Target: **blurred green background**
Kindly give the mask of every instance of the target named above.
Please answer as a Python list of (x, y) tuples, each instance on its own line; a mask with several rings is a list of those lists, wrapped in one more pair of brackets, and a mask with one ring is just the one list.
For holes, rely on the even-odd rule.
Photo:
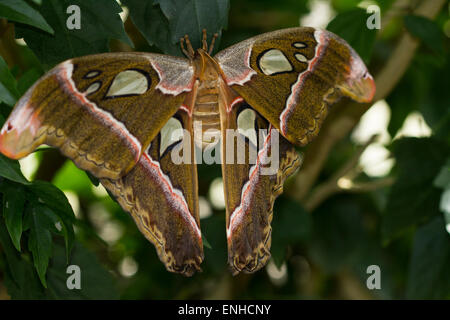
[[(198, 44), (201, 27), (220, 34), (219, 50), (257, 34), (298, 25), (326, 28), (347, 40), (363, 58), (377, 82), (378, 91), (373, 105), (360, 105), (344, 100), (334, 106), (317, 139), (306, 148), (298, 149), (304, 156), (304, 166), (285, 185), (285, 192), (275, 203), (273, 224), (272, 257), (267, 266), (255, 274), (232, 276), (227, 268), (224, 203), (220, 166), (199, 165), (199, 188), (202, 231), (207, 242), (202, 272), (188, 278), (167, 272), (158, 258), (154, 247), (140, 233), (132, 220), (96, 181), (52, 149), (44, 148), (20, 161), (20, 168), (26, 180), (51, 182), (30, 184), (22, 178), (17, 162), (0, 156), (0, 192), (3, 205), (0, 220), (0, 299), (20, 298), (49, 299), (432, 299), (450, 299), (450, 116), (450, 22), (448, 1), (381, 0), (377, 1), (343, 0), (215, 0), (163, 1), (123, 0), (121, 6), (113, 0), (89, 1), (46, 0), (22, 1), (1, 0), (0, 6), (0, 125), (4, 122), (16, 100), (46, 71), (59, 62), (75, 56), (108, 51), (131, 51), (162, 52), (180, 55), (177, 39), (186, 33)], [(65, 243), (71, 242), (71, 224), (76, 232), (69, 263), (81, 265), (83, 290), (67, 290)], [(80, 4), (82, 29), (69, 31), (64, 25), (68, 4)], [(380, 267), (382, 288), (371, 290), (367, 288), (368, 268), (372, 264)], [(380, 10), (381, 29), (368, 30), (366, 21), (372, 14), (365, 10), (375, 4)], [(63, 225), (62, 230), (54, 228), (55, 222)], [(73, 209), (76, 220), (70, 218)]]

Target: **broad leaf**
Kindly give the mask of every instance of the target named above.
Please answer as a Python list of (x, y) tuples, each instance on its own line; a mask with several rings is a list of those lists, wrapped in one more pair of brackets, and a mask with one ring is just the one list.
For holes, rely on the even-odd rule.
[(335, 33), (344, 39), (353, 47), (367, 65), (370, 59), (376, 35), (376, 29), (372, 30), (368, 29), (366, 23), (368, 16), (365, 10), (359, 9), (355, 9), (353, 10), (347, 11), (337, 15), (327, 26), (327, 30)]
[(415, 63), (410, 67), (405, 76), (386, 99), (390, 107), (391, 115), (389, 122), (388, 129), (389, 134), (394, 137), (399, 129), (401, 128), (406, 118), (411, 112), (419, 110), (421, 104), (429, 91), (429, 78), (424, 76), (427, 71), (423, 65)]
[(26, 192), (24, 186), (20, 184), (12, 183), (4, 183), (0, 184), (0, 191), (3, 195), (3, 215), (5, 219), (6, 226), (14, 245), (19, 252), (21, 248), (20, 242), (22, 234), (22, 221), (24, 210), (26, 198)]
[[(442, 76), (450, 73), (450, 59), (446, 59), (446, 61), (443, 65), (437, 66), (430, 66), (430, 63), (424, 66), (427, 69), (432, 73), (428, 77), (425, 71), (416, 75), (416, 78), (421, 78), (426, 81), (429, 87), (427, 91), (426, 99), (420, 109), (428, 125), (433, 129), (433, 133), (438, 137), (445, 140), (450, 144), (450, 110), (448, 102), (450, 101), (450, 81), (450, 77), (446, 76)], [(418, 90), (418, 88), (414, 88), (413, 90)], [(439, 59), (432, 59), (432, 61)]]
[(179, 46), (171, 41), (171, 35), (168, 21), (158, 5), (154, 4), (152, 0), (148, 1), (136, 0), (127, 0), (122, 2), (128, 6), (131, 18), (133, 22), (149, 44), (154, 45), (161, 49), (164, 53), (174, 55), (182, 55), (182, 53)]
[(53, 219), (48, 218), (53, 214), (49, 209), (42, 205), (36, 203), (27, 211), (26, 222), (30, 229), (30, 232), (28, 242), (28, 248), (32, 253), (34, 265), (36, 269), (42, 284), (47, 287), (46, 281), (45, 277), (52, 249), (52, 236), (50, 230), (54, 225), (52, 226)]
[(25, 92), (43, 75), (40, 71), (35, 68), (34, 68), (27, 71), (22, 75), (18, 81), (17, 86), (17, 88), (22, 96)]
[(443, 39), (443, 34), (440, 28), (436, 23), (429, 19), (423, 16), (407, 15), (404, 19), (405, 26), (412, 35), (418, 38), (428, 47), (432, 50), (439, 54), (444, 54)]
[[(5, 254), (7, 263), (7, 270), (6, 275), (10, 277), (12, 282), (17, 284), (21, 282), (21, 278), (23, 277), (21, 259), (19, 252), (15, 249), (7, 230), (5, 224), (0, 223), (0, 243), (2, 248), (2, 252)], [(35, 274), (34, 270), (31, 267), (31, 272), (28, 273)]]
[(4, 59), (0, 55), (0, 103), (2, 101), (12, 107), (16, 102), (20, 95), (16, 87), (16, 81), (14, 77), (10, 72), (9, 68)]
[[(45, 0), (40, 8), (40, 12), (55, 31), (54, 35), (22, 26), (17, 26), (16, 31), (17, 38), (23, 37), (28, 45), (37, 56), (43, 65), (48, 68), (64, 60), (74, 57), (109, 51), (109, 39), (118, 39), (132, 46), (131, 40), (129, 39), (124, 30), (123, 24), (118, 13), (122, 11), (121, 7), (113, 0)], [(81, 29), (68, 30), (66, 22), (70, 15), (65, 12), (70, 5), (75, 5), (79, 6), (81, 15)]]
[(27, 4), (24, 0), (3, 0), (0, 4), (0, 18), (5, 18), (11, 21), (27, 24), (31, 26), (35, 27), (52, 34), (54, 33), (53, 29), (47, 23), (40, 13)]
[[(48, 271), (48, 288), (47, 293), (50, 299), (92, 299), (111, 300), (120, 298), (115, 284), (116, 282), (111, 273), (102, 266), (94, 254), (90, 252), (79, 243), (75, 243), (71, 255), (69, 263), (65, 260), (64, 247), (56, 245), (53, 252), (51, 264)], [(75, 265), (80, 268), (81, 276), (81, 289), (77, 289), (69, 290), (67, 286), (67, 279), (71, 274), (66, 273), (68, 265)]]
[[(5, 274), (4, 283), (12, 299), (17, 299), (21, 300), (26, 299), (55, 299), (59, 300), (78, 299), (101, 299), (105, 300), (118, 299), (119, 295), (116, 287), (114, 286), (115, 280), (112, 276), (99, 262), (95, 255), (90, 252), (79, 243), (75, 244), (69, 263), (66, 263), (64, 247), (55, 243), (47, 273), (47, 289), (41, 285), (39, 278), (33, 269), (33, 265), (26, 259), (21, 259), (15, 250), (8, 238), (6, 231), (0, 226), (0, 242), (7, 253), (8, 266)], [(67, 280), (70, 275), (66, 272), (69, 265), (76, 265), (80, 267), (81, 273), (81, 289), (70, 290), (67, 286)]]
[(175, 43), (187, 33), (194, 47), (201, 47), (201, 35), (204, 28), (208, 31), (210, 35), (216, 32), (220, 34), (222, 30), (227, 27), (227, 22), (229, 7), (229, 0), (166, 0), (168, 1), (155, 0), (156, 3), (159, 3), (163, 12), (169, 21), (170, 31), (171, 29), (172, 42)]
[(13, 181), (24, 184), (29, 184), (29, 183), (22, 174), (20, 170), (20, 166), (18, 161), (12, 160), (8, 158), (1, 154), (0, 155), (0, 176), (1, 176), (10, 180)]
[(413, 251), (410, 266), (407, 288), (407, 299), (450, 299), (450, 235), (446, 232), (443, 217), (436, 217), (425, 225), (419, 228), (414, 238)]
[(182, 54), (179, 48), (179, 40), (187, 34), (194, 48), (201, 48), (202, 30), (206, 28), (209, 40), (215, 32), (220, 35), (222, 30), (227, 27), (227, 20), (229, 8), (229, 0), (169, 0), (165, 1), (157, 0), (149, 1), (127, 0), (123, 2), (129, 7), (131, 16), (133, 21), (149, 43), (154, 44), (167, 53), (179, 55)]
[(425, 222), (432, 217), (439, 214), (439, 202), (441, 191), (432, 185), (435, 178), (445, 161), (449, 152), (448, 146), (432, 138), (405, 138), (395, 142), (392, 147), (392, 150), (396, 159), (397, 180), (391, 189), (385, 211), (382, 220), (382, 235), (385, 242), (408, 228), (417, 224)]
[(29, 190), (34, 193), (36, 197), (56, 214), (60, 219), (62, 223), (62, 229), (64, 234), (66, 245), (67, 253), (69, 253), (72, 247), (74, 239), (74, 234), (73, 225), (75, 218), (73, 211), (66, 197), (63, 192), (56, 187), (50, 183), (43, 181), (35, 181), (29, 186)]
[(277, 267), (281, 267), (286, 258), (287, 247), (290, 245), (294, 245), (300, 241), (308, 239), (311, 233), (312, 227), (312, 222), (311, 215), (303, 207), (299, 206), (297, 202), (285, 197), (282, 197), (275, 202), (272, 229), (272, 246), (271, 251), (272, 257)]
[(333, 273), (342, 270), (345, 266), (354, 265), (361, 257), (364, 252), (365, 237), (365, 233), (363, 221), (363, 210), (361, 206), (358, 202), (358, 198), (354, 196), (344, 196), (344, 195), (329, 200), (313, 212), (313, 238), (309, 247), (311, 251), (310, 256), (326, 273)]

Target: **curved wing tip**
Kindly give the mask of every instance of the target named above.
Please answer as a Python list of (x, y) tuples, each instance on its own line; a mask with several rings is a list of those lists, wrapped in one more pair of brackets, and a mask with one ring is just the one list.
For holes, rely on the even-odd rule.
[(6, 122), (0, 132), (0, 152), (11, 159), (18, 160), (25, 157), (35, 150), (37, 146), (41, 144), (44, 136), (38, 137), (36, 135), (38, 126), (33, 122), (29, 125), (24, 125), (23, 123), (16, 121), (10, 117)]
[(358, 86), (361, 93), (361, 95), (357, 101), (359, 101), (364, 103), (368, 103), (372, 101), (375, 95), (376, 91), (376, 85), (374, 80), (372, 76), (368, 73), (367, 74), (367, 75), (360, 80), (357, 84), (357, 88)]
[(350, 75), (344, 83), (338, 86), (338, 87), (344, 95), (358, 102), (363, 103), (370, 103), (373, 99), (375, 95), (376, 91), (376, 85), (374, 80), (372, 76), (366, 70), (363, 75), (359, 76), (355, 76), (351, 73)]
[(1, 131), (0, 134), (0, 153), (1, 153), (9, 158), (16, 160), (18, 160), (26, 156), (28, 153), (22, 151), (22, 152), (17, 148), (18, 144), (18, 137), (17, 132), (14, 131), (16, 130), (10, 131), (6, 130), (6, 123), (4, 127)]
[(355, 51), (350, 47), (351, 53), (350, 68), (347, 79), (346, 84), (344, 88), (347, 94), (354, 100), (359, 102), (366, 103), (371, 102), (375, 96), (376, 88), (375, 82), (372, 76), (367, 69), (366, 65)]

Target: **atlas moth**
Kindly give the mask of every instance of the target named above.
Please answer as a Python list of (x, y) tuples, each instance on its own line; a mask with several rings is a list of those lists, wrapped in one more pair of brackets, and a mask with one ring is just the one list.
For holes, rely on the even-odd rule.
[[(343, 96), (362, 102), (371, 102), (375, 91), (374, 81), (361, 59), (345, 41), (330, 32), (307, 27), (299, 27), (270, 32), (240, 42), (212, 56), (213, 43), (208, 46), (204, 30), (202, 47), (194, 51), (187, 36), (180, 42), (185, 58), (151, 53), (108, 53), (71, 59), (59, 64), (36, 82), (17, 103), (0, 133), (0, 151), (11, 159), (23, 158), (42, 144), (56, 147), (79, 167), (97, 177), (135, 221), (142, 234), (155, 245), (159, 257), (168, 270), (189, 276), (199, 269), (204, 257), (199, 215), (198, 185), (195, 148), (208, 148), (210, 141), (202, 135), (194, 137), (194, 124), (201, 122), (202, 134), (208, 131), (219, 135), (222, 160), (230, 153), (227, 129), (239, 132), (232, 138), (240, 141), (243, 150), (230, 150), (256, 154), (253, 160), (248, 159), (242, 163), (222, 161), (226, 214), (226, 235), (228, 246), (228, 263), (233, 274), (256, 271), (265, 265), (270, 257), (271, 228), (274, 200), (282, 193), (284, 180), (300, 166), (301, 159), (293, 146), (305, 146), (317, 135), (331, 105)], [(277, 153), (278, 167), (270, 174), (263, 174), (270, 153)], [(182, 148), (185, 160), (175, 164), (171, 155)], [(174, 130), (184, 130), (183, 135), (174, 135)], [(266, 135), (258, 134), (262, 129)]]

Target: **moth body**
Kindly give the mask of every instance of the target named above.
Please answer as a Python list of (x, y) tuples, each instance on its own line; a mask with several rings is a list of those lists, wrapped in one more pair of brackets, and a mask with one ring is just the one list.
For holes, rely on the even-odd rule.
[(209, 144), (214, 142), (213, 136), (220, 136), (220, 126), (219, 97), (218, 79), (214, 80), (205, 81), (197, 80), (199, 82), (195, 105), (194, 104), (193, 117), (194, 125), (201, 125), (201, 135), (195, 136), (197, 146), (204, 148)]
[(196, 88), (195, 97), (195, 103), (193, 107), (193, 122), (195, 127), (200, 129), (198, 133), (194, 138), (197, 146), (203, 149), (218, 142), (221, 130), (220, 107), (219, 102), (222, 94), (220, 85), (222, 80), (220, 67), (216, 61), (203, 49), (198, 49), (194, 57), (192, 62), (194, 66), (194, 72), (196, 79), (196, 84), (193, 86)]

